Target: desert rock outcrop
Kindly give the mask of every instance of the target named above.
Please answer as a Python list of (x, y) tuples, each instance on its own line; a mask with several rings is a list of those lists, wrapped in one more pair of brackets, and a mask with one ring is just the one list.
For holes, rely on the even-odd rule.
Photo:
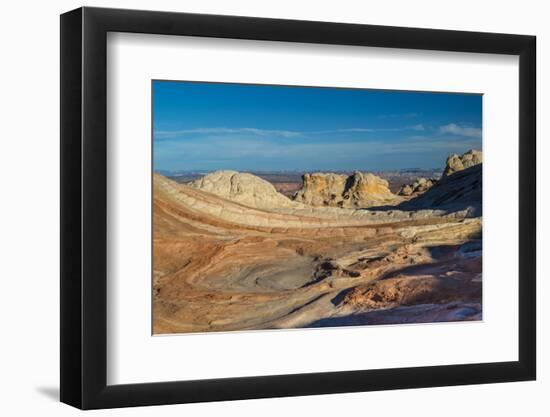
[(297, 205), (288, 198), (276, 191), (275, 187), (269, 182), (249, 173), (243, 173), (228, 170), (226, 171), (216, 171), (189, 183), (190, 186), (203, 191), (208, 192), (253, 208), (264, 208), (271, 209), (285, 207), (296, 207)]
[(456, 172), (463, 170), (482, 163), (482, 152), (479, 150), (470, 150), (462, 155), (453, 154), (448, 157), (446, 162), (446, 166), (443, 175), (443, 177), (451, 175)]
[(317, 207), (321, 206), (351, 208), (363, 208), (395, 204), (401, 199), (390, 191), (388, 182), (370, 173), (356, 172), (349, 176), (341, 174), (329, 173), (319, 173), (305, 174), (303, 177), (303, 186), (294, 196), (295, 201)]
[(215, 172), (188, 184), (181, 184), (157, 174), (153, 178), (154, 215), (153, 330), (155, 334), (170, 333), (378, 324), (414, 323), (481, 319), (482, 255), (481, 183), (482, 165), (479, 163), (447, 175), (426, 191), (399, 205), (364, 209), (362, 204), (390, 205), (389, 201), (404, 201), (389, 191), (387, 182), (371, 174), (356, 173), (350, 176), (333, 174), (312, 174), (305, 177), (298, 201), (293, 201), (278, 193), (271, 184), (253, 175), (227, 171)]
[(404, 196), (411, 196), (420, 194), (426, 191), (432, 187), (437, 181), (434, 177), (429, 179), (425, 178), (419, 178), (411, 184), (406, 184), (402, 186), (397, 195)]
[(427, 191), (419, 196), (401, 204), (398, 208), (406, 210), (433, 209), (438, 209), (445, 210), (449, 212), (461, 210), (469, 210), (473, 216), (481, 216), (482, 190), (482, 164), (477, 164), (443, 177), (441, 180)]

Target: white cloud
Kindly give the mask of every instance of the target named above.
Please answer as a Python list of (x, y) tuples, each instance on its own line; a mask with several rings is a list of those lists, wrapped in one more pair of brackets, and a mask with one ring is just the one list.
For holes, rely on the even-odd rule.
[(462, 126), (452, 123), (450, 124), (444, 125), (439, 128), (440, 132), (446, 134), (476, 138), (481, 138), (482, 132), (481, 128), (468, 127)]
[(257, 136), (290, 138), (297, 137), (304, 137), (308, 135), (315, 135), (341, 133), (397, 132), (411, 130), (416, 131), (425, 131), (423, 124), (417, 124), (415, 125), (392, 128), (372, 128), (358, 127), (308, 132), (284, 130), (276, 130), (253, 128), (249, 127), (233, 128), (220, 127), (187, 129), (168, 131), (154, 131), (154, 138), (157, 140), (163, 140), (179, 138), (190, 135), (245, 134)]
[(338, 133), (346, 133), (379, 132), (396, 132), (412, 130), (417, 131), (425, 131), (424, 125), (420, 124), (415, 125), (392, 128), (367, 128), (359, 127), (349, 128), (330, 130), (311, 132), (309, 133), (315, 134)]
[[(257, 163), (249, 161), (265, 161), (289, 168), (300, 168), (300, 161), (319, 164), (319, 167), (330, 166), (336, 169), (348, 168), (353, 161), (360, 161), (354, 166), (359, 167), (363, 160), (372, 163), (379, 156), (387, 156), (396, 160), (395, 166), (399, 166), (399, 160), (407, 156), (411, 160), (426, 158), (434, 161), (427, 163), (418, 162), (419, 166), (443, 166), (446, 157), (452, 153), (463, 153), (469, 149), (479, 147), (478, 139), (470, 138), (460, 141), (451, 141), (443, 137), (433, 138), (428, 141), (423, 137), (409, 138), (404, 142), (397, 143), (390, 141), (378, 140), (366, 142), (353, 142), (341, 141), (328, 143), (315, 141), (291, 141), (282, 146), (270, 141), (260, 141), (254, 137), (228, 136), (209, 136), (200, 141), (191, 141), (163, 142), (156, 145), (154, 152), (156, 160), (169, 162), (172, 168), (182, 169), (183, 167), (197, 169), (210, 168), (211, 162), (216, 167), (228, 167), (241, 170), (244, 163)], [(293, 161), (297, 161), (293, 167)]]
[(158, 131), (154, 132), (155, 139), (166, 139), (196, 134), (250, 134), (260, 136), (278, 136), (287, 138), (299, 136), (303, 133), (302, 132), (282, 130), (270, 130), (254, 128), (235, 128), (216, 127), (212, 128), (204, 128), (188, 129), (169, 131)]

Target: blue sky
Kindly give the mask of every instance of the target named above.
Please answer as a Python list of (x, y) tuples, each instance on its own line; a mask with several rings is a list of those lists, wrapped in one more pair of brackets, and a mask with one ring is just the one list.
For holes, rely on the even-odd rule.
[(482, 95), (412, 92), (381, 90), (321, 88), (182, 82), (153, 81), (153, 149), (155, 170), (208, 170), (231, 169), (241, 171), (277, 171), (282, 170), (315, 171), (319, 170), (332, 171), (344, 170), (378, 171), (409, 168), (442, 168), (449, 153), (462, 153), (472, 148), (481, 149)]

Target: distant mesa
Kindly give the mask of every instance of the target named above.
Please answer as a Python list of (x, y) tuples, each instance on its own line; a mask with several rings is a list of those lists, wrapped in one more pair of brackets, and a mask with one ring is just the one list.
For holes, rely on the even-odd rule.
[(322, 206), (348, 208), (365, 208), (377, 206), (396, 204), (402, 201), (400, 197), (397, 196), (390, 191), (388, 181), (370, 173), (355, 172), (351, 175), (338, 174), (332, 173), (319, 173), (305, 174), (303, 177), (303, 186), (294, 196), (295, 201), (317, 207)]

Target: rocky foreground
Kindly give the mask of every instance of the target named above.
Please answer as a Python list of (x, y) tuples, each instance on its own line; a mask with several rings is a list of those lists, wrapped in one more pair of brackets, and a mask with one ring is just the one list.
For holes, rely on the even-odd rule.
[(428, 188), (410, 198), (393, 195), (384, 182), (371, 174), (356, 173), (346, 179), (323, 177), (304, 179), (304, 185), (292, 200), (278, 193), (270, 183), (252, 175), (229, 171), (216, 172), (188, 184), (179, 184), (157, 174), (154, 178), (154, 334), (172, 333), (331, 326), (477, 320), (481, 319), (481, 226), (481, 153), (478, 163), (462, 162), (462, 169), (453, 157), (454, 169)]

